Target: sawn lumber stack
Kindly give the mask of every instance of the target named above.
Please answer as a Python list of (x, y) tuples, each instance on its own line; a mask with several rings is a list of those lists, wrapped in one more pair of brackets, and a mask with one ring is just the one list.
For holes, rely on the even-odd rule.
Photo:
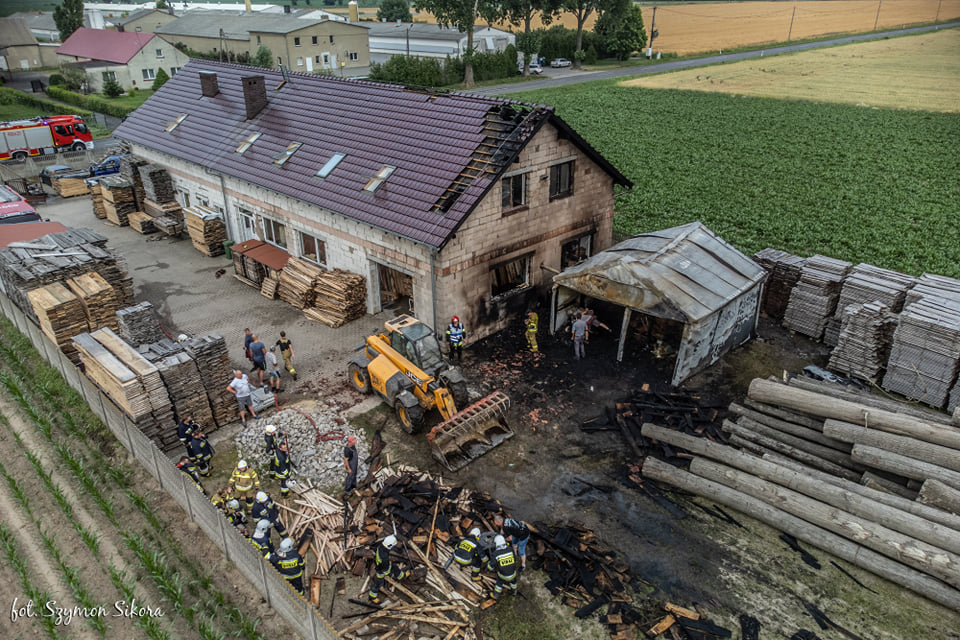
[(364, 277), (342, 270), (324, 271), (317, 277), (313, 286), (313, 305), (304, 309), (306, 318), (319, 321), (332, 327), (338, 327), (363, 315), (366, 310), (366, 282)]
[(87, 319), (89, 330), (95, 330), (106, 327), (113, 330), (117, 330), (117, 318), (118, 302), (116, 293), (113, 287), (97, 273), (91, 272), (66, 280), (66, 285), (78, 298), (82, 306)]
[(186, 227), (194, 247), (203, 254), (210, 257), (222, 255), (225, 251), (223, 243), (227, 240), (225, 225), (221, 215), (217, 212), (209, 208), (198, 205), (193, 207), (188, 207), (183, 210), (185, 218)]
[(76, 364), (79, 360), (79, 356), (72, 344), (72, 337), (87, 331), (89, 327), (82, 303), (79, 298), (64, 285), (58, 282), (29, 291), (28, 295), (43, 333), (55, 344)]

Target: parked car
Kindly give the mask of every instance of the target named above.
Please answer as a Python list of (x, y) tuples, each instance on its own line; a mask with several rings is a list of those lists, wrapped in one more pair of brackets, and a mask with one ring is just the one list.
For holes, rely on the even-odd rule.
[(46, 167), (41, 171), (39, 176), (41, 181), (48, 186), (52, 186), (52, 178), (57, 177), (61, 177), (65, 174), (71, 174), (78, 171), (68, 166), (60, 164), (54, 164)]
[(123, 157), (129, 156), (131, 154), (125, 154), (121, 155), (113, 155), (109, 156), (98, 163), (91, 165), (89, 175), (90, 177), (108, 175), (118, 173), (120, 169), (119, 160)]
[(42, 221), (40, 217), (32, 206), (18, 193), (6, 185), (0, 185), (0, 224), (8, 224), (28, 222), (35, 222)]
[(74, 178), (83, 179), (91, 177), (105, 176), (118, 173), (120, 169), (119, 159), (129, 154), (122, 155), (111, 155), (97, 163), (92, 164), (86, 169), (74, 169), (68, 166), (59, 164), (51, 165), (43, 169), (40, 174), (40, 180), (45, 184), (52, 186), (52, 179), (57, 178)]
[(556, 68), (570, 67), (573, 63), (569, 60), (564, 58), (556, 58), (551, 61), (551, 67)]
[[(542, 74), (543, 70), (542, 66), (538, 62), (532, 61), (529, 64), (529, 72), (532, 74)], [(518, 63), (518, 72), (522, 74), (524, 67), (523, 62)]]

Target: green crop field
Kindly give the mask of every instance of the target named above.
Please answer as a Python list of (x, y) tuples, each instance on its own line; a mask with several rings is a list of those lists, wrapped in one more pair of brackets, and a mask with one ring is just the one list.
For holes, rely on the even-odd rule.
[(612, 80), (510, 95), (520, 100), (554, 105), (557, 112), (635, 183), (634, 191), (618, 199), (616, 225), (620, 231), (638, 233), (699, 220), (749, 255), (767, 246), (805, 255), (817, 253), (917, 274), (927, 271), (960, 278), (960, 152), (960, 116), (712, 94), (695, 91), (655, 90), (625, 87)]

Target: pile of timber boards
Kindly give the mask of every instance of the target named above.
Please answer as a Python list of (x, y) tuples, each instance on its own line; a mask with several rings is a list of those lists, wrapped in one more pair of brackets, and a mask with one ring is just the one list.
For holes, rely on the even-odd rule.
[(158, 342), (164, 339), (164, 333), (151, 303), (144, 301), (117, 311), (118, 333), (127, 343), (138, 346), (142, 344)]
[(174, 236), (179, 234), (184, 229), (184, 215), (181, 207), (176, 201), (165, 201), (161, 203), (156, 202), (146, 197), (143, 203), (144, 212), (151, 217), (154, 227), (168, 235)]
[(155, 203), (166, 203), (174, 201), (174, 191), (171, 177), (166, 169), (156, 164), (147, 164), (137, 167), (142, 181), (145, 201), (152, 201)]
[(104, 207), (107, 220), (120, 226), (125, 226), (129, 225), (128, 215), (138, 210), (132, 184), (124, 178), (119, 176), (105, 177), (100, 181)]
[(318, 279), (325, 272), (321, 268), (297, 257), (291, 257), (280, 273), (278, 294), (281, 299), (299, 309), (304, 309), (311, 306), (314, 302), (314, 288)]
[(139, 211), (135, 211), (128, 214), (127, 218), (130, 227), (142, 235), (146, 235), (157, 232), (157, 228), (154, 224), (154, 218), (145, 212)]
[(143, 183), (139, 172), (139, 168), (149, 163), (146, 160), (129, 155), (120, 158), (120, 175), (128, 180), (133, 185), (137, 211), (140, 210), (145, 197)]
[[(224, 338), (218, 335), (210, 335), (193, 338), (185, 343), (186, 349), (196, 363), (202, 384), (207, 396), (214, 420), (217, 426), (223, 426), (236, 420), (237, 415), (235, 398), (226, 390), (226, 386), (233, 377), (233, 371), (230, 363)], [(212, 424), (208, 430), (213, 431)]]
[(782, 321), (793, 289), (801, 277), (801, 271), (807, 259), (783, 251), (767, 248), (754, 255), (753, 259), (759, 264), (770, 274), (764, 288), (764, 295), (761, 308), (766, 315), (778, 322)]
[(341, 270), (323, 271), (316, 279), (313, 289), (313, 306), (304, 309), (304, 314), (307, 318), (321, 322), (331, 327), (339, 327), (365, 314), (366, 308), (366, 279), (362, 276)]
[(63, 197), (71, 197), (89, 194), (90, 190), (85, 182), (85, 178), (55, 178), (52, 179), (52, 185), (57, 194)]
[(828, 320), (835, 312), (841, 289), (841, 284), (852, 266), (850, 263), (819, 255), (815, 255), (807, 259), (801, 273), (800, 280), (792, 290), (789, 302), (784, 316), (783, 325), (787, 328), (817, 340), (821, 339)]
[(198, 205), (193, 207), (188, 207), (184, 209), (186, 227), (194, 247), (203, 254), (210, 257), (218, 256), (225, 253), (224, 243), (227, 239), (225, 225), (221, 215), (217, 211)]
[(916, 282), (916, 278), (897, 272), (862, 263), (853, 267), (843, 282), (835, 317), (829, 320), (823, 338), (824, 343), (830, 346), (837, 346), (843, 317), (850, 305), (878, 302), (886, 306), (894, 313), (899, 313), (903, 307), (907, 292)]
[(156, 342), (136, 345), (138, 352), (151, 362), (155, 363), (164, 358), (181, 353), (185, 353), (185, 346), (168, 338), (164, 338)]
[(29, 291), (28, 295), (43, 333), (67, 355), (75, 365), (79, 362), (79, 355), (73, 346), (72, 337), (89, 330), (87, 319), (81, 300), (62, 283), (58, 282)]
[(65, 280), (67, 287), (77, 296), (81, 303), (87, 319), (89, 330), (95, 330), (106, 327), (113, 330), (117, 330), (117, 323), (116, 312), (118, 308), (117, 297), (113, 288), (98, 273), (92, 272)]
[(843, 374), (878, 383), (888, 360), (894, 332), (898, 322), (898, 316), (881, 302), (850, 304), (844, 309), (842, 323), (836, 346), (830, 356), (829, 369)]
[(745, 406), (731, 405), (730, 410), (742, 417), (735, 423), (727, 422), (732, 444), (740, 446), (742, 451), (650, 424), (644, 425), (643, 434), (695, 454), (687, 472), (651, 457), (644, 460), (643, 475), (708, 498), (756, 518), (802, 541), (820, 548), (954, 610), (960, 607), (960, 432), (946, 415), (832, 384), (795, 377), (789, 385), (758, 379), (751, 382)]
[[(178, 422), (184, 416), (189, 415), (207, 430), (212, 431), (215, 425), (210, 405), (195, 361), (186, 352), (180, 352), (159, 359), (155, 362), (166, 388), (173, 406), (174, 420)], [(169, 430), (161, 435), (162, 448), (168, 449), (180, 445), (176, 430)]]
[(92, 208), (95, 217), (99, 219), (106, 219), (106, 211), (103, 202), (102, 187), (99, 179), (90, 181), (90, 188)]

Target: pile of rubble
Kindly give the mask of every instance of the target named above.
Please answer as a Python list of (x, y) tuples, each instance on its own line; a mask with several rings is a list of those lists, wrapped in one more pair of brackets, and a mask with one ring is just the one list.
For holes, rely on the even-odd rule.
[(248, 425), (234, 436), (238, 452), (254, 467), (263, 470), (269, 468), (271, 458), (267, 454), (263, 435), (265, 427), (270, 424), (275, 425), (281, 434), (280, 441), (288, 441), (294, 468), (294, 480), (307, 480), (319, 487), (342, 486), (345, 474), (342, 454), (347, 438), (351, 436), (357, 437), (360, 463), (358, 478), (363, 478), (367, 474), (366, 453), (363, 447), (363, 433), (350, 425), (335, 408), (319, 404), (314, 411), (303, 412), (291, 407), (257, 421), (248, 421)]

